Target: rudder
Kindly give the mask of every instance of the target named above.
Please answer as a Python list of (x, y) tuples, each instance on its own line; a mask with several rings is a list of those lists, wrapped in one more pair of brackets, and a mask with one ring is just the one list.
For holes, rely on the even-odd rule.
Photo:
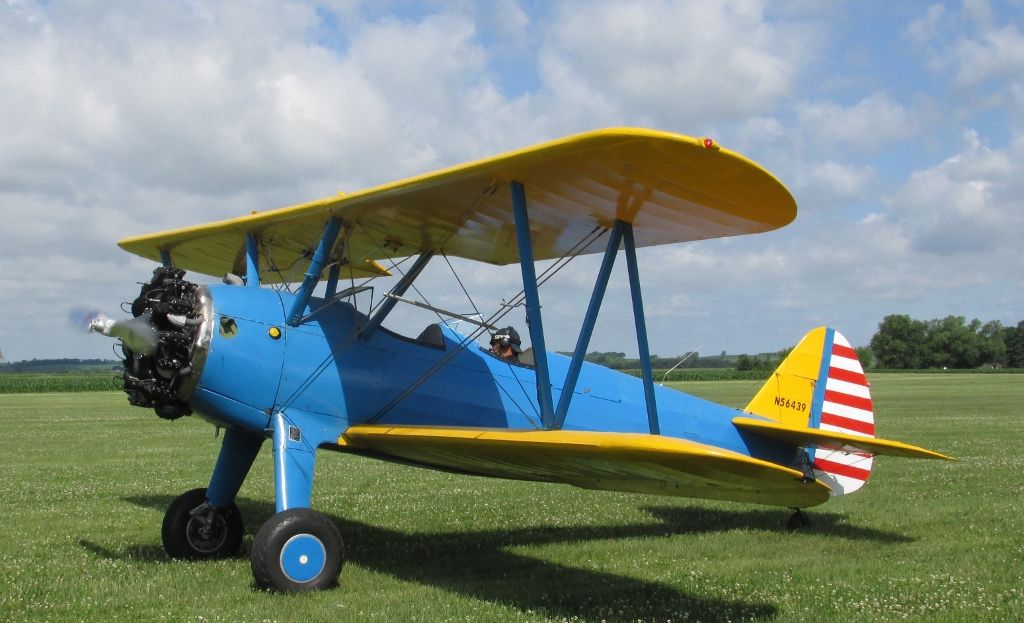
[[(817, 429), (873, 438), (875, 429), (869, 386), (858, 356), (846, 338), (832, 328), (820, 327), (808, 333), (796, 346), (746, 407), (746, 412), (762, 416), (788, 426)], [(868, 479), (873, 459), (873, 455), (809, 447), (808, 453), (811, 458), (814, 476), (831, 487), (834, 495), (848, 494), (860, 489)]]

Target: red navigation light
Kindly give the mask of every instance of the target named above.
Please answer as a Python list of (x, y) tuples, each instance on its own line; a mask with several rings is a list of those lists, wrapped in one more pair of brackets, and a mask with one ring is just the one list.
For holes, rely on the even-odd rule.
[(714, 147), (715, 143), (713, 139), (709, 138), (704, 138), (703, 140), (703, 144), (705, 148), (710, 149)]

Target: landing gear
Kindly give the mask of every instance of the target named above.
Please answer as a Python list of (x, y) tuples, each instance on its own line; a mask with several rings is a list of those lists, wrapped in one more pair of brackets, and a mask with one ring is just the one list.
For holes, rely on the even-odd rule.
[(244, 529), (240, 511), (233, 502), (226, 508), (216, 509), (207, 502), (205, 487), (186, 492), (172, 502), (165, 514), (162, 527), (162, 539), (165, 550), (170, 557), (180, 559), (207, 559), (228, 557), (237, 553), (241, 545)]
[(262, 588), (285, 592), (309, 591), (328, 588), (336, 584), (344, 559), (343, 543), (339, 531), (333, 522), (322, 514), (307, 508), (295, 508), (278, 513), (269, 519), (255, 535), (251, 552), (251, 565), (255, 582)]
[(806, 513), (799, 509), (794, 509), (795, 511), (790, 517), (787, 523), (787, 529), (791, 531), (795, 531), (810, 527), (811, 523), (809, 516)]

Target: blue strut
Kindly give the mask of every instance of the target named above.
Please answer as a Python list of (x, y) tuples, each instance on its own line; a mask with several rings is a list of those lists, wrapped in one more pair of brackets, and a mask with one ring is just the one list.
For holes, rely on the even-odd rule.
[(304, 316), (305, 309), (322, 273), (341, 227), (342, 223), (339, 219), (333, 218), (326, 225), (319, 244), (314, 254), (304, 279), (294, 301), (288, 316), (287, 323), (291, 326), (298, 326)]
[(259, 243), (254, 234), (246, 234), (245, 240), (246, 248), (246, 285), (250, 287), (259, 287), (261, 283), (261, 276), (259, 270)]
[(588, 307), (556, 410), (555, 429), (561, 429), (564, 423), (589, 343), (606, 290), (610, 274), (621, 242), (624, 225), (622, 221), (617, 220), (612, 228), (605, 253), (595, 284), (591, 299)]
[[(398, 296), (403, 295), (434, 255), (434, 250), (423, 252), (409, 270), (391, 290), (391, 294)], [(397, 303), (397, 298), (386, 298), (380, 305), (377, 311), (360, 333), (361, 338), (368, 339), (390, 313)]]
[(550, 378), (544, 340), (544, 336), (532, 249), (532, 240), (529, 228), (525, 189), (521, 183), (514, 181), (511, 184), (511, 194), (517, 234), (517, 239), (524, 292), (526, 300), (528, 326), (535, 355), (535, 366), (537, 381), (537, 393), (542, 425), (545, 430), (551, 430), (555, 424)]
[(649, 424), (650, 435), (660, 435), (660, 429), (654, 392), (653, 381), (644, 312), (639, 279), (632, 225), (625, 222), (623, 234), (636, 329), (638, 345)]

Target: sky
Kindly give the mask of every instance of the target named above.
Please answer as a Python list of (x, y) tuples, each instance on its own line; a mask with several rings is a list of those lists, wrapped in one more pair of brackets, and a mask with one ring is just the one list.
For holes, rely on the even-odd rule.
[[(0, 349), (7, 361), (55, 357), (114, 358), (110, 339), (85, 332), (70, 319), (92, 309), (116, 317), (156, 266), (115, 246), (123, 237), (228, 218), (351, 191), (587, 130), (617, 126), (646, 127), (713, 139), (763, 165), (789, 187), (800, 209), (793, 225), (771, 233), (639, 250), (651, 352), (660, 355), (776, 352), (822, 323), (837, 328), (855, 345), (866, 345), (885, 315), (900, 313), (924, 320), (954, 315), (1015, 325), (1024, 318), (1024, 12), (1024, 0), (944, 2), (684, 1), (288, 1), (115, 3), (3, 0), (0, 11)], [(430, 303), (454, 311), (492, 311), (520, 289), (518, 266), (496, 268), (453, 259), (454, 271), (473, 297), (469, 302), (446, 263), (435, 259), (417, 286)], [(598, 257), (580, 258), (545, 285), (540, 292), (549, 349), (572, 350), (597, 271)], [(623, 260), (612, 278), (590, 350), (637, 352)], [(397, 316), (392, 328), (415, 335), (430, 318)], [(506, 317), (526, 335), (522, 308)], [(377, 300), (389, 283), (374, 282)]]

